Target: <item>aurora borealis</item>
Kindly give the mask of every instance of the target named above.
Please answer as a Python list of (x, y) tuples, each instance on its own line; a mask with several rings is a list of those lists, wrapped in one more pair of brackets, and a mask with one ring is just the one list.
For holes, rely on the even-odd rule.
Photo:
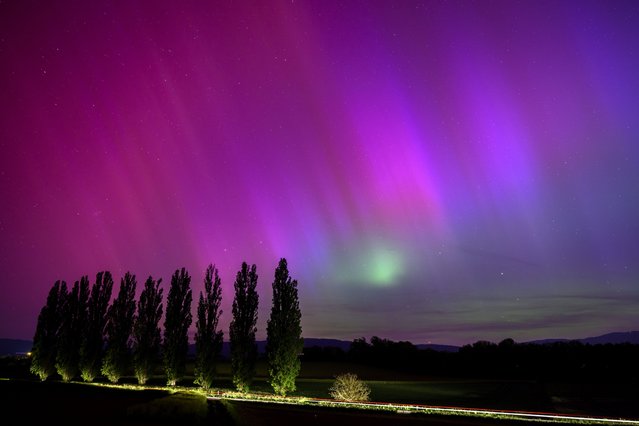
[(223, 284), (224, 328), (230, 320), (233, 280), (242, 261), (258, 264), (260, 303), (258, 338), (263, 337), (271, 300), (270, 287), (279, 257), (287, 257), (291, 275), (299, 281), (304, 336), (348, 339), (376, 335), (397, 340), (460, 344), (511, 337), (518, 341), (552, 337), (574, 338), (637, 329), (639, 296), (639, 3), (635, 1), (188, 1), (7, 1), (0, 2), (0, 337), (32, 339), (38, 312), (55, 279), (71, 282), (104, 269), (112, 271), (117, 283), (127, 270), (137, 275), (139, 289), (147, 275), (163, 278), (165, 289), (175, 268), (186, 267), (193, 277), (194, 296), (200, 292), (206, 264), (217, 264)]

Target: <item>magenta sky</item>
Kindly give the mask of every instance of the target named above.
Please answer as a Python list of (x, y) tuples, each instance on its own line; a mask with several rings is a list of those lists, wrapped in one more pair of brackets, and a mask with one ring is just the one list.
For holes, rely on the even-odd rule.
[(233, 278), (243, 260), (258, 264), (261, 305), (258, 334), (263, 335), (270, 304), (270, 285), (278, 258), (287, 257), (292, 275), (299, 280), (304, 336), (351, 338), (374, 335), (417, 342), (468, 343), (479, 339), (577, 337), (637, 329), (639, 292), (639, 3), (635, 1), (280, 1), (6, 1), (0, 4), (0, 337), (32, 338), (38, 312), (53, 282), (109, 269), (118, 280), (129, 269), (142, 281), (150, 274), (167, 282), (176, 267), (188, 267), (197, 296), (207, 263), (218, 265), (224, 286), (224, 327), (230, 319)]

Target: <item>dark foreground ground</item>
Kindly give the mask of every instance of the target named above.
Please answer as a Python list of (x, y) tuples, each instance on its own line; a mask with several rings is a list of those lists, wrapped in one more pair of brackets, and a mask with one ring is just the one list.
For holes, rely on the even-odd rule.
[(510, 424), (525, 425), (540, 424), (524, 421), (466, 417), (460, 416), (437, 416), (414, 413), (402, 414), (398, 413), (364, 410), (293, 406), (280, 406), (272, 404), (241, 402), (224, 403), (227, 411), (235, 421), (235, 425), (247, 426), (276, 425), (299, 425), (306, 426), (323, 425), (338, 426), (365, 425), (369, 426), (396, 425), (404, 426), (419, 425), (464, 425), (483, 426), (506, 425)]
[(361, 424), (370, 425), (494, 425), (516, 424), (521, 425), (534, 424), (522, 421), (506, 421), (494, 419), (447, 416), (428, 416), (420, 414), (403, 414), (362, 410), (280, 405), (260, 403), (208, 401), (203, 396), (184, 393), (169, 394), (168, 392), (151, 390), (143, 391), (109, 388), (82, 384), (12, 380), (0, 380), (0, 397), (3, 419), (16, 419), (12, 424), (63, 425), (199, 425), (301, 425), (305, 426), (320, 425), (336, 426)]
[[(0, 410), (7, 418), (18, 420), (14, 424), (95, 424), (150, 425), (173, 424), (242, 425), (278, 424), (328, 424), (332, 426), (342, 424), (506, 424), (500, 420), (445, 416), (427, 417), (421, 414), (400, 414), (346, 409), (342, 410), (308, 406), (287, 406), (264, 404), (207, 401), (203, 396), (190, 393), (171, 394), (159, 390), (138, 391), (77, 384), (65, 384), (56, 376), (41, 384), (29, 370), (29, 359), (0, 358), (0, 377), (12, 380), (0, 380)], [(639, 384), (635, 376), (594, 380), (586, 377), (565, 381), (481, 378), (448, 378), (423, 376), (343, 362), (305, 362), (293, 396), (316, 398), (330, 398), (329, 392), (334, 376), (343, 372), (354, 372), (368, 383), (371, 389), (371, 400), (380, 402), (544, 412), (581, 416), (601, 416), (611, 418), (639, 419)], [(266, 365), (262, 361), (258, 365), (258, 375), (251, 388), (252, 392), (272, 394), (272, 389), (266, 379)], [(220, 363), (214, 387), (220, 389), (233, 389), (228, 363)], [(148, 382), (152, 386), (164, 386), (166, 381), (161, 371)], [(194, 386), (191, 362), (181, 386)], [(127, 376), (122, 379), (123, 384), (136, 384), (134, 377)]]

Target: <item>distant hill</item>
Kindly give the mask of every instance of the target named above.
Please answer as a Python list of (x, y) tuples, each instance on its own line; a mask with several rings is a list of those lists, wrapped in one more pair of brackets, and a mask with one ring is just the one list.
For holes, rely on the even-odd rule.
[(579, 340), (585, 344), (617, 344), (624, 343), (639, 344), (639, 331), (632, 331), (628, 332), (618, 332), (610, 333), (595, 337), (590, 337)]
[(531, 344), (538, 344), (540, 345), (557, 343), (566, 342), (570, 341), (570, 339), (556, 338), (552, 338), (550, 339), (543, 339), (530, 341), (522, 342), (520, 343)]
[[(617, 344), (624, 343), (639, 344), (639, 331), (632, 331), (628, 332), (615, 332), (593, 337), (589, 337), (580, 339), (553, 339), (553, 338), (530, 341), (521, 343), (546, 344), (550, 344), (558, 342), (578, 341), (585, 344)], [(32, 341), (28, 340), (12, 339), (4, 339), (0, 338), (0, 356), (23, 354), (30, 351), (32, 346)], [(324, 347), (336, 347), (348, 352), (352, 341), (347, 341), (335, 339), (315, 338), (304, 338), (304, 347), (311, 347), (315, 346)], [(451, 345), (425, 344), (416, 344), (417, 348), (422, 349), (429, 349), (442, 352), (457, 352), (459, 347)], [(222, 356), (226, 357), (230, 357), (230, 345), (228, 341), (225, 341), (222, 349)], [(265, 353), (266, 341), (257, 341), (258, 351), (261, 354)], [(195, 355), (195, 344), (189, 344), (189, 355)]]
[(336, 347), (341, 349), (345, 351), (349, 350), (351, 345), (351, 341), (347, 341), (334, 339), (314, 338), (304, 338), (304, 347), (312, 347), (316, 346), (321, 347)]
[[(352, 342), (348, 341), (333, 339), (311, 338), (304, 338), (304, 347), (311, 347), (315, 346), (324, 347), (337, 347), (345, 351), (349, 350)], [(437, 351), (448, 352), (456, 352), (460, 349), (458, 346), (434, 344), (418, 344), (414, 345), (419, 349), (429, 349)]]
[(0, 339), (0, 356), (15, 355), (20, 354), (24, 354), (31, 351), (32, 345), (32, 341), (28, 340), (12, 339)]
[[(630, 332), (617, 332), (605, 334), (600, 336), (577, 339), (569, 339), (555, 338), (543, 339), (518, 343), (549, 344), (559, 342), (578, 341), (585, 344), (615, 344), (624, 343), (639, 344), (639, 331), (632, 331)], [(304, 347), (308, 348), (313, 346), (324, 347), (336, 347), (348, 352), (352, 341), (347, 341), (335, 339), (313, 338), (304, 338)], [(429, 349), (441, 352), (456, 352), (461, 348), (453, 345), (427, 344), (416, 344), (417, 349)], [(225, 340), (222, 350), (221, 355), (227, 358), (230, 356), (230, 343)], [(265, 354), (266, 341), (257, 341), (258, 353)], [(189, 345), (189, 355), (195, 355), (195, 344)]]
[[(313, 338), (304, 338), (304, 347), (311, 347), (315, 346), (324, 347), (337, 347), (347, 352), (352, 342), (335, 339)], [(222, 356), (227, 358), (230, 357), (230, 341), (224, 341), (221, 353)], [(263, 355), (266, 351), (266, 341), (257, 341), (258, 353)], [(189, 355), (195, 355), (195, 344), (189, 344)]]
[(550, 344), (560, 342), (577, 341), (585, 344), (589, 344), (593, 345), (598, 344), (619, 344), (624, 343), (639, 344), (639, 331), (631, 331), (629, 332), (615, 332), (593, 337), (578, 339), (545, 339), (526, 342), (524, 343), (545, 344)]
[[(319, 347), (336, 347), (346, 352), (349, 350), (352, 342), (338, 339), (318, 338), (304, 338), (304, 348)], [(416, 345), (418, 349), (429, 349), (444, 352), (457, 352), (460, 347), (449, 345), (427, 344)], [(222, 357), (230, 357), (230, 343), (225, 340), (221, 353)], [(257, 341), (258, 351), (259, 354), (264, 354), (266, 349), (266, 341)], [(195, 345), (191, 344), (189, 347), (189, 355), (195, 355)]]
[(428, 349), (440, 352), (458, 352), (460, 348), (457, 346), (450, 345), (428, 344), (420, 344), (416, 345), (416, 347), (421, 350), (426, 349)]

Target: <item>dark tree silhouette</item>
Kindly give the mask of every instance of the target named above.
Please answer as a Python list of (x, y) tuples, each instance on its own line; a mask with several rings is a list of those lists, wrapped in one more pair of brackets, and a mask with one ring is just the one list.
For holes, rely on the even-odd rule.
[(83, 276), (80, 281), (75, 282), (64, 306), (60, 331), (56, 361), (56, 369), (64, 381), (70, 381), (79, 374), (79, 366), (80, 358), (79, 349), (83, 341), (88, 314), (89, 282), (88, 276)]
[(160, 286), (162, 280), (158, 278), (157, 282), (149, 275), (139, 299), (137, 316), (135, 317), (133, 330), (134, 348), (134, 367), (136, 378), (140, 384), (145, 384), (153, 372), (159, 353), (161, 341), (161, 334), (159, 325), (163, 310), (162, 303), (162, 299), (163, 291)]
[(117, 383), (122, 376), (125, 375), (130, 363), (130, 343), (136, 306), (135, 295), (137, 282), (135, 276), (128, 271), (121, 280), (120, 287), (118, 295), (108, 310), (106, 332), (107, 330), (107, 346), (101, 372), (112, 382)]
[(98, 272), (96, 276), (96, 281), (92, 287), (88, 305), (88, 317), (86, 325), (86, 334), (80, 349), (80, 370), (83, 380), (90, 382), (94, 380), (100, 372), (103, 351), (107, 309), (111, 297), (113, 285), (113, 280), (110, 271)]
[(223, 331), (218, 329), (219, 318), (222, 313), (220, 306), (222, 297), (221, 292), (221, 281), (218, 274), (218, 270), (213, 265), (209, 265), (206, 271), (204, 282), (205, 290), (204, 295), (201, 291), (200, 293), (196, 326), (197, 330), (195, 337), (196, 349), (195, 382), (205, 389), (210, 389), (216, 373), (216, 367), (215, 362), (221, 350), (223, 338)]
[(172, 277), (170, 290), (168, 295), (164, 328), (164, 364), (168, 385), (173, 386), (181, 379), (185, 371), (186, 359), (188, 348), (188, 330), (192, 322), (191, 306), (192, 298), (192, 293), (190, 289), (190, 284), (191, 278), (185, 268), (180, 269), (182, 270), (177, 270)]
[(256, 291), (258, 276), (256, 272), (256, 265), (252, 265), (250, 269), (245, 261), (236, 277), (234, 285), (235, 294), (232, 309), (233, 318), (230, 325), (231, 365), (233, 382), (238, 390), (246, 393), (249, 389), (255, 374), (255, 366), (257, 355), (257, 347), (255, 341), (258, 301), (258, 295)]
[(376, 336), (372, 336), (369, 344), (365, 338), (355, 339), (351, 344), (348, 355), (351, 361), (401, 370), (414, 370), (420, 365), (419, 358), (418, 348), (410, 342), (404, 341), (396, 342)]
[(272, 285), (273, 295), (271, 314), (267, 324), (267, 338), (266, 351), (268, 360), (270, 383), (276, 394), (285, 396), (287, 392), (293, 392), (297, 389), (295, 382), (300, 370), (300, 362), (299, 355), (303, 349), (303, 344), (301, 322), (301, 315), (298, 298), (297, 281), (290, 278), (286, 259), (282, 258), (275, 272), (275, 278)]
[(62, 315), (67, 293), (66, 282), (62, 281), (56, 281), (48, 294), (46, 303), (41, 310), (38, 318), (36, 330), (34, 337), (32, 350), (30, 371), (38, 376), (42, 381), (46, 380), (49, 376), (55, 373), (55, 364), (57, 352), (57, 346), (62, 319)]

